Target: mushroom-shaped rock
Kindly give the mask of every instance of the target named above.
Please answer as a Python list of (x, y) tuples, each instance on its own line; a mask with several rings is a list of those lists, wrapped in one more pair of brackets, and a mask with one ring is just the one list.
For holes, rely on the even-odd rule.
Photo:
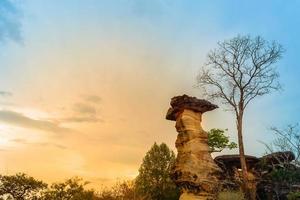
[(181, 195), (180, 200), (196, 199), (201, 200), (207, 200), (216, 199), (217, 192), (219, 185), (218, 181), (221, 170), (214, 162), (210, 154), (210, 150), (208, 144), (208, 134), (202, 129), (201, 124), (202, 114), (207, 111), (217, 108), (217, 106), (205, 100), (199, 99), (185, 95), (173, 97), (171, 100), (171, 107), (167, 113), (166, 118), (169, 120), (176, 121), (176, 127), (178, 134), (176, 142), (176, 147), (178, 151), (176, 162), (172, 173), (172, 177), (175, 182), (181, 189)]
[(170, 104), (171, 106), (168, 111), (166, 117), (166, 119), (176, 121), (176, 114), (181, 112), (185, 109), (194, 111), (202, 114), (202, 113), (216, 109), (218, 106), (213, 104), (206, 100), (202, 99), (198, 99), (195, 97), (188, 97), (190, 96), (183, 94), (185, 95), (177, 96), (173, 97)]
[[(240, 169), (241, 168), (240, 159), (240, 155), (234, 154), (232, 155), (223, 155), (215, 157), (214, 161), (223, 169), (226, 170), (230, 170), (234, 168)], [(254, 156), (246, 155), (245, 154), (246, 163), (248, 168), (250, 169), (254, 167), (260, 160), (260, 159)]]
[[(224, 181), (223, 183), (225, 187), (237, 189), (240, 186), (242, 178), (241, 170), (240, 157), (239, 155), (221, 155), (223, 156), (218, 156), (214, 159), (215, 161), (218, 165), (225, 173), (224, 173), (222, 178)], [(246, 164), (248, 169), (247, 175), (248, 181), (248, 186), (252, 188), (253, 193), (255, 193), (257, 185), (258, 177), (258, 175), (255, 169), (256, 164), (259, 163), (260, 159), (256, 157), (247, 155), (245, 155)]]
[(295, 158), (295, 156), (293, 152), (289, 151), (284, 151), (286, 152), (277, 152), (266, 155), (260, 158), (264, 163), (269, 164), (273, 164), (288, 163), (294, 160)]

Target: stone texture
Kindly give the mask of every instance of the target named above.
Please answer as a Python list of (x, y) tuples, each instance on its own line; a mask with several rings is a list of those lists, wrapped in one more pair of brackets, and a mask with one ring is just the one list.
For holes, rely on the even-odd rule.
[[(234, 154), (230, 155), (223, 155), (215, 157), (214, 161), (220, 166), (226, 166), (226, 168), (233, 168), (233, 167), (237, 168), (241, 168), (240, 160), (240, 156), (237, 154)], [(260, 159), (254, 156), (245, 155), (246, 162), (247, 164), (247, 168), (251, 169), (251, 168), (255, 167), (255, 166), (260, 160)]]
[(285, 163), (290, 162), (295, 159), (295, 156), (293, 152), (289, 151), (284, 151), (286, 152), (277, 152), (266, 155), (260, 158), (260, 159), (266, 163), (272, 165), (270, 164), (274, 164)]
[(182, 193), (180, 199), (181, 200), (187, 200), (191, 199), (198, 200), (204, 200), (215, 199), (218, 191), (218, 180), (221, 170), (214, 162), (210, 154), (210, 150), (208, 144), (208, 136), (201, 126), (201, 121), (202, 113), (217, 108), (217, 106), (212, 104), (208, 101), (196, 99), (195, 97), (189, 97), (186, 95), (185, 95), (172, 98), (171, 104), (172, 108), (168, 112), (166, 118), (170, 120), (176, 119), (176, 129), (178, 133), (176, 142), (176, 146), (178, 153), (172, 176), (175, 182), (180, 188)]
[(218, 106), (213, 104), (208, 101), (202, 99), (198, 99), (195, 97), (188, 97), (190, 96), (183, 94), (185, 95), (180, 96), (176, 96), (171, 99), (171, 103), (170, 104), (171, 106), (168, 111), (166, 117), (166, 119), (176, 121), (176, 114), (181, 112), (185, 109), (190, 110), (192, 110), (196, 112), (202, 113), (216, 109)]
[[(221, 180), (223, 189), (234, 190), (240, 190), (243, 183), (242, 170), (241, 172), (240, 156), (235, 154), (233, 155), (223, 155), (215, 157), (214, 161), (216, 162), (219, 167), (223, 170), (223, 173), (219, 180)], [(255, 169), (256, 165), (260, 162), (260, 159), (254, 156), (245, 155), (247, 156), (245, 156), (248, 172), (248, 186), (255, 195), (256, 191), (256, 187), (259, 177), (259, 173), (257, 173)]]
[[(264, 165), (265, 167), (269, 166), (272, 168), (274, 165), (282, 163), (289, 163), (295, 159), (295, 156), (293, 152), (289, 151), (284, 151), (286, 152), (275, 152), (264, 156), (259, 158), (252, 156), (247, 155), (245, 156), (248, 170), (249, 169), (253, 169), (252, 168), (258, 172), (262, 171), (261, 165)], [(240, 156), (236, 154), (231, 154), (233, 155), (223, 155), (215, 157), (214, 160), (217, 164), (217, 165), (223, 169), (223, 171), (229, 171), (233, 169), (233, 168), (237, 168), (237, 169), (241, 168), (240, 161)]]
[[(246, 160), (248, 171), (248, 175), (250, 186), (252, 187), (252, 191), (257, 191), (256, 194), (260, 199), (274, 199), (275, 190), (278, 190), (275, 192), (281, 196), (286, 196), (290, 189), (286, 191), (286, 183), (282, 182), (277, 183), (270, 179), (270, 173), (272, 173), (275, 168), (281, 168), (283, 164), (291, 170), (300, 170), (292, 162), (295, 158), (294, 152), (286, 151), (284, 152), (277, 152), (269, 154), (259, 158), (252, 156), (246, 156)], [(242, 175), (240, 169), (241, 168), (239, 155), (221, 155), (223, 156), (218, 156), (214, 159), (217, 164), (224, 172), (221, 177), (223, 184), (223, 188), (231, 190), (239, 190), (242, 182)], [(295, 191), (299, 191), (296, 188)]]

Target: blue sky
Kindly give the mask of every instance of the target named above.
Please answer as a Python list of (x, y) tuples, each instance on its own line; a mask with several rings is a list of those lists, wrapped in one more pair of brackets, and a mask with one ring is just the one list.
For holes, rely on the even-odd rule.
[[(249, 106), (246, 114), (244, 139), (247, 153), (259, 156), (264, 153), (264, 147), (258, 141), (270, 142), (273, 136), (268, 129), (271, 126), (283, 127), (288, 124), (299, 122), (300, 106), (298, 102), (300, 95), (298, 57), (300, 26), (299, 1), (232, 1), (126, 0), (57, 0), (41, 1), (37, 0), (13, 1), (0, 0), (0, 91), (5, 92), (0, 98), (1, 151), (0, 171), (11, 173), (21, 170), (45, 179), (52, 181), (74, 175), (79, 175), (93, 182), (100, 182), (104, 184), (119, 177), (130, 178), (135, 176), (139, 165), (144, 154), (154, 142), (165, 142), (175, 150), (174, 145), (176, 135), (174, 124), (163, 119), (171, 97), (185, 93), (202, 98), (200, 91), (194, 88), (196, 75), (205, 61), (205, 56), (218, 42), (239, 35), (260, 35), (270, 41), (274, 40), (283, 45), (285, 52), (282, 59), (277, 64), (284, 91), (257, 99)], [(236, 140), (234, 116), (222, 108), (205, 115), (203, 125), (206, 130), (213, 128), (228, 128), (231, 139)], [(24, 164), (21, 159), (25, 155), (32, 159), (35, 164)], [(44, 163), (52, 163), (50, 173), (46, 175), (42, 172), (50, 167)]]

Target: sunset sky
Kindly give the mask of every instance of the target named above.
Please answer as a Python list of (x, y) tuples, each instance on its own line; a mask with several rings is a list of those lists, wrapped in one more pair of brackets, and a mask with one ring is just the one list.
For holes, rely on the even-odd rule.
[[(230, 0), (226, 1), (170, 0), (17, 0), (11, 1), (0, 0), (0, 173), (5, 174), (23, 172), (48, 182), (59, 181), (72, 176), (79, 176), (91, 182), (96, 186), (109, 185), (118, 179), (132, 179), (137, 175), (139, 166), (144, 155), (154, 142), (165, 142), (175, 151), (176, 133), (173, 122), (165, 120), (165, 115), (169, 106), (170, 98), (176, 95), (186, 94), (203, 98), (199, 89), (195, 88), (197, 74), (201, 68), (210, 49), (216, 47), (217, 42), (241, 34), (260, 35), (268, 40), (275, 40), (283, 45), (286, 50), (282, 59), (277, 64), (284, 90), (258, 99), (248, 107), (245, 120), (245, 131), (244, 136), (246, 153), (261, 156), (264, 152), (264, 147), (259, 141), (270, 142), (273, 136), (268, 129), (271, 126), (283, 127), (288, 124), (299, 122), (300, 104), (299, 64), (300, 30), (300, 1), (246, 1)], [(228, 128), (230, 137), (236, 141), (234, 116), (219, 104), (220, 108), (204, 115), (203, 127), (207, 130), (214, 128)]]

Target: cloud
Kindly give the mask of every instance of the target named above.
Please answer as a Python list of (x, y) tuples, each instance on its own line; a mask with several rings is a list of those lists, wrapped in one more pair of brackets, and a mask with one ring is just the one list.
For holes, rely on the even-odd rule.
[(27, 141), (25, 139), (21, 138), (17, 138), (10, 140), (12, 142), (24, 144), (27, 144)]
[(96, 116), (89, 116), (85, 117), (79, 116), (75, 116), (71, 117), (62, 119), (63, 122), (79, 122), (77, 123), (86, 122), (104, 122), (104, 120), (99, 118)]
[(12, 96), (12, 93), (10, 92), (4, 91), (0, 91), (0, 96), (4, 97), (8, 97)]
[(101, 98), (97, 96), (91, 96), (84, 96), (85, 102), (78, 103), (74, 104), (72, 108), (72, 112), (70, 116), (64, 118), (60, 120), (65, 123), (68, 122), (78, 123), (87, 122), (104, 122), (103, 119), (100, 118), (98, 113), (99, 103), (101, 100)]
[(35, 129), (50, 132), (58, 133), (69, 132), (73, 130), (63, 127), (62, 127), (57, 123), (45, 120), (39, 120), (33, 119), (20, 113), (8, 110), (0, 110), (0, 121), (1, 121), (5, 123), (24, 128)]
[(85, 115), (95, 115), (97, 114), (97, 110), (96, 107), (88, 104), (82, 103), (77, 103), (73, 106), (73, 110), (77, 113)]
[(23, 41), (22, 40), (21, 33), (21, 21), (20, 23), (21, 16), (20, 12), (17, 8), (11, 1), (7, 0), (1, 0), (0, 3), (0, 41), (13, 40), (19, 42)]
[(12, 142), (22, 144), (29, 145), (44, 146), (50, 146), (55, 147), (61, 149), (67, 149), (67, 147), (66, 146), (54, 143), (46, 142), (29, 142), (26, 140), (22, 138), (16, 138), (11, 140), (10, 141)]
[(96, 95), (87, 95), (89, 96), (84, 96), (84, 100), (88, 102), (95, 103), (100, 103), (102, 100), (102, 98)]

